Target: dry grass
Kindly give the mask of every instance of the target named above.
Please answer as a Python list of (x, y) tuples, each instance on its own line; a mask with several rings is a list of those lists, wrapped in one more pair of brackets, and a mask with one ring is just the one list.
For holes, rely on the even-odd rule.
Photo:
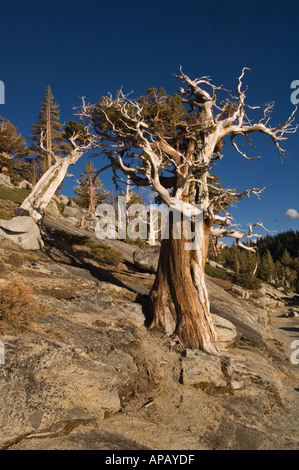
[(0, 288), (0, 331), (9, 330), (14, 330), (21, 332), (30, 330), (36, 318), (37, 314), (42, 314), (49, 313), (47, 307), (35, 303), (31, 289), (23, 284), (23, 283), (15, 278)]
[(46, 335), (58, 341), (63, 342), (67, 340), (68, 334), (64, 331), (60, 329), (51, 326), (46, 329)]
[(69, 300), (73, 299), (76, 295), (78, 288), (79, 287), (75, 284), (68, 284), (70, 285), (60, 286), (44, 286), (34, 289), (37, 294), (52, 297), (61, 300)]
[(4, 208), (0, 208), (0, 219), (9, 220), (13, 217), (9, 211), (8, 211)]
[(11, 220), (16, 214), (17, 205), (14, 203), (8, 200), (2, 199), (0, 199), (0, 219)]
[(23, 266), (24, 257), (19, 253), (13, 252), (8, 255), (8, 257), (6, 263), (15, 268), (19, 268)]

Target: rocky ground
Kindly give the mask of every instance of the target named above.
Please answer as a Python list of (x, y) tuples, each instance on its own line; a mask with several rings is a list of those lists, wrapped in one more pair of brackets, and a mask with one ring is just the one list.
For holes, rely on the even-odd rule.
[(64, 243), (55, 230), (64, 230), (71, 235), (83, 235), (94, 238), (93, 234), (49, 220), (45, 226), (45, 246), (41, 251), (26, 251), (8, 240), (2, 240), (0, 247), (0, 287), (15, 277), (31, 288), (35, 301), (49, 309), (40, 313), (30, 330), (21, 334), (11, 331), (1, 332), (0, 339), (5, 345), (5, 364), (0, 365), (0, 448), (14, 450), (18, 449), (179, 450), (216, 449), (274, 449), (293, 450), (298, 448), (299, 365), (291, 363), (291, 343), (298, 338), (298, 317), (285, 315), (296, 311), (298, 299), (265, 285), (260, 292), (250, 293), (214, 279), (208, 279), (212, 310), (224, 359), (213, 358), (200, 352), (186, 350), (176, 339), (163, 337), (160, 332), (145, 329), (146, 295), (152, 284), (155, 275), (138, 271), (133, 264), (133, 253), (136, 247), (115, 241), (114, 247), (122, 251), (124, 259), (116, 268), (91, 256), (87, 246)]

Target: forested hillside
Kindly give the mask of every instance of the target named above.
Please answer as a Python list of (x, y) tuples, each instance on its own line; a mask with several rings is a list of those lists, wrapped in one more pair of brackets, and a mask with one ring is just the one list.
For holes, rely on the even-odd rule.
[(248, 246), (256, 248), (256, 253), (242, 250), (235, 245), (221, 248), (217, 258), (224, 266), (230, 269), (235, 273), (232, 276), (234, 281), (250, 289), (257, 288), (261, 281), (265, 281), (288, 290), (299, 291), (299, 231), (288, 230), (290, 231), (280, 233), (274, 236), (267, 236), (257, 240), (257, 242)]
[(286, 249), (291, 257), (291, 258), (295, 258), (299, 257), (299, 231), (288, 230), (288, 231), (280, 233), (274, 236), (267, 236), (263, 238), (257, 240), (257, 246), (259, 255), (262, 256), (269, 250), (274, 262), (279, 261), (282, 257)]

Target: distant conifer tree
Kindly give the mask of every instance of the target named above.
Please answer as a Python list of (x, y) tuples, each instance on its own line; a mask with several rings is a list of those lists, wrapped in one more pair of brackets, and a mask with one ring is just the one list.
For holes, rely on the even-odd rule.
[(98, 176), (98, 172), (94, 167), (92, 162), (88, 161), (84, 168), (84, 172), (80, 175), (80, 179), (76, 181), (77, 185), (74, 189), (76, 196), (76, 202), (82, 207), (89, 210), (93, 214), (97, 205), (106, 202), (110, 194), (110, 193), (103, 188), (103, 185)]
[(262, 280), (267, 281), (273, 282), (275, 278), (275, 263), (274, 265), (273, 259), (269, 250), (267, 250), (265, 254), (262, 256), (258, 271), (258, 275)]
[(45, 141), (45, 146), (46, 150), (51, 150), (58, 155), (62, 155), (68, 152), (70, 148), (68, 144), (65, 140), (65, 137), (63, 129), (64, 125), (60, 123), (60, 118), (59, 105), (54, 101), (54, 97), (51, 90), (50, 85), (48, 85), (43, 99), (38, 122), (33, 124), (33, 130), (30, 138), (33, 144), (31, 149), (35, 152), (39, 170), (39, 177), (50, 167), (52, 163), (50, 154), (41, 150), (39, 145), (40, 143), (41, 135), (43, 134)]
[(13, 182), (20, 180), (24, 178), (29, 179), (30, 167), (30, 162), (26, 162), (23, 158), (29, 155), (30, 151), (26, 144), (26, 141), (18, 131), (17, 127), (7, 119), (0, 116), (0, 171), (8, 174)]
[(0, 154), (7, 158), (12, 159), (16, 157), (22, 157), (28, 155), (28, 148), (26, 145), (26, 140), (18, 132), (17, 127), (13, 125), (10, 121), (0, 116)]

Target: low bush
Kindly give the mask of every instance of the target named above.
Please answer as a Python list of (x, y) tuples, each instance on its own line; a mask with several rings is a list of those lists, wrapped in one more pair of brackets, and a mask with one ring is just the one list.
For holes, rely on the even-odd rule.
[(12, 218), (11, 213), (4, 208), (0, 208), (0, 219), (9, 220)]
[(17, 207), (16, 204), (8, 200), (5, 200), (0, 198), (0, 219), (10, 220), (11, 219), (14, 217), (15, 217), (16, 213), (15, 212)]
[(86, 243), (86, 245), (90, 250), (91, 254), (97, 259), (107, 264), (109, 264), (114, 266), (118, 266), (119, 263), (123, 262), (123, 258), (122, 254), (111, 247), (107, 245), (102, 245), (89, 239)]
[(53, 287), (48, 286), (40, 287), (36, 288), (36, 292), (37, 294), (46, 296), (53, 297), (57, 299), (64, 300), (72, 300), (76, 295), (78, 288), (76, 285), (65, 285), (64, 287), (60, 286), (51, 286)]
[(35, 320), (37, 313), (45, 313), (45, 307), (39, 305), (34, 302), (31, 290), (20, 281), (16, 279), (14, 279), (0, 288), (0, 330), (4, 330), (8, 329), (15, 330), (19, 332), (29, 330)]
[(205, 272), (208, 276), (220, 279), (229, 280), (233, 279), (232, 278), (231, 274), (224, 270), (220, 268), (212, 266), (207, 263), (205, 266)]

